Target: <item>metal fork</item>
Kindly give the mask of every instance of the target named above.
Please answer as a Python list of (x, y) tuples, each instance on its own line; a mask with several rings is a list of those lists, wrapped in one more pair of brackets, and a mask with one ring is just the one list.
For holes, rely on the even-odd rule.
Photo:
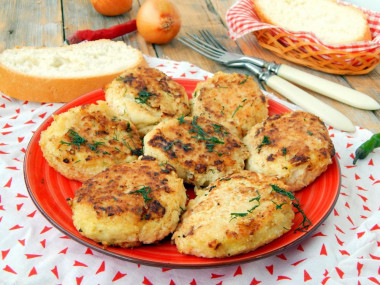
[(201, 54), (210, 59), (230, 67), (242, 67), (247, 69), (253, 73), (258, 79), (264, 82), (268, 86), (305, 110), (316, 115), (329, 125), (337, 129), (351, 132), (355, 132), (355, 127), (349, 119), (341, 113), (330, 106), (319, 100), (308, 93), (287, 81), (263, 68), (252, 63), (242, 59), (243, 56), (229, 53), (206, 42), (197, 36), (195, 35), (189, 35), (189, 37), (179, 37), (178, 39), (184, 44)]
[[(354, 107), (366, 110), (375, 110), (380, 109), (380, 104), (370, 97), (362, 93), (351, 88), (346, 87), (330, 81), (313, 75), (284, 64), (277, 64), (273, 62), (268, 62), (258, 58), (228, 52), (226, 48), (207, 30), (201, 30), (200, 33), (203, 39), (194, 34), (188, 34), (188, 38), (183, 37), (179, 40), (186, 45), (198, 48), (198, 52), (207, 57), (228, 66), (233, 67), (238, 62), (244, 61), (261, 68), (261, 70), (256, 68), (253, 72), (259, 79), (264, 81), (269, 76), (267, 73), (273, 73), (292, 82), (318, 93), (326, 96)], [(264, 77), (263, 79), (259, 77)]]

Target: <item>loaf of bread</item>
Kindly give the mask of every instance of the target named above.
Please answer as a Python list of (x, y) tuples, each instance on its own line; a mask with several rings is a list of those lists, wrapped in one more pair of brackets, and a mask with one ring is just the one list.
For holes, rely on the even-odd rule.
[(0, 55), (0, 91), (9, 96), (17, 99), (40, 102), (68, 102), (81, 95), (97, 89), (102, 88), (120, 74), (126, 69), (140, 65), (147, 65), (142, 53), (138, 50), (125, 44), (123, 41), (98, 40), (73, 45), (58, 47), (17, 47), (3, 51)]
[(301, 31), (314, 33), (324, 44), (343, 44), (361, 41), (371, 40), (371, 34), (365, 14), (361, 11), (352, 6), (347, 6), (339, 4), (334, 0), (252, 0), (257, 14), (261, 21), (284, 28), (290, 31), (297, 32)]

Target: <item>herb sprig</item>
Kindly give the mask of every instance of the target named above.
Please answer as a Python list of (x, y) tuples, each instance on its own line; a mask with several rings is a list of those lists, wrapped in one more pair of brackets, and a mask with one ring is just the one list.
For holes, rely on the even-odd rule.
[(256, 191), (257, 195), (256, 197), (249, 200), (249, 202), (257, 201), (256, 202), (258, 203), (252, 207), (245, 212), (242, 213), (236, 212), (229, 214), (231, 215), (231, 219), (230, 221), (238, 217), (244, 217), (248, 215), (248, 214), (253, 212), (256, 208), (260, 206), (261, 202), (260, 203), (261, 196), (257, 189)]
[(67, 133), (70, 139), (70, 142), (60, 141), (61, 144), (70, 145), (68, 146), (74, 145), (78, 147), (78, 149), (79, 149), (81, 145), (86, 145), (93, 151), (97, 151), (98, 146), (100, 145), (104, 145), (104, 142), (98, 142), (88, 143), (88, 141), (84, 138), (79, 135), (75, 130), (71, 129), (69, 129)]
[(155, 94), (147, 91), (145, 90), (141, 90), (143, 91), (138, 92), (138, 97), (135, 97), (135, 102), (141, 104), (145, 104), (149, 106), (150, 106), (147, 101), (151, 98), (149, 97), (155, 96)]
[(133, 191), (129, 192), (129, 194), (141, 194), (143, 198), (145, 203), (146, 203), (151, 200), (152, 200), (152, 197), (147, 196), (151, 193), (151, 187), (142, 185), (140, 189)]
[(301, 206), (298, 199), (292, 193), (281, 188), (277, 185), (275, 185), (271, 184), (272, 190), (278, 193), (286, 196), (292, 200), (292, 205), (297, 209), (296, 214), (300, 213), (302, 216), (302, 220), (301, 222), (294, 231), (300, 231), (304, 232), (308, 230), (308, 229), (312, 224), (312, 223), (301, 208)]
[(178, 118), (179, 123), (181, 124), (185, 123), (191, 126), (191, 128), (189, 131), (190, 134), (195, 134), (191, 137), (196, 139), (198, 141), (204, 141), (206, 145), (208, 152), (213, 152), (216, 144), (224, 144), (224, 141), (222, 141), (218, 138), (209, 134), (203, 130), (201, 126), (199, 126), (197, 122), (198, 118), (197, 116), (194, 116), (191, 122), (192, 123), (187, 122), (184, 118), (184, 116), (182, 116)]

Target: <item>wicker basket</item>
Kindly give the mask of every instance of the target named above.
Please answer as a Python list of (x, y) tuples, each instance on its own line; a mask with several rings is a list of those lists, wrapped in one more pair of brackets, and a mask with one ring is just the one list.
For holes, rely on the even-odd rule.
[(264, 29), (253, 32), (260, 45), (265, 48), (273, 52), (280, 57), (295, 63), (306, 66), (310, 68), (328, 73), (344, 75), (353, 75), (366, 74), (373, 70), (380, 61), (380, 49), (377, 49), (373, 52), (351, 52), (328, 49), (323, 46), (297, 38), (285, 32), (275, 32), (270, 29)]

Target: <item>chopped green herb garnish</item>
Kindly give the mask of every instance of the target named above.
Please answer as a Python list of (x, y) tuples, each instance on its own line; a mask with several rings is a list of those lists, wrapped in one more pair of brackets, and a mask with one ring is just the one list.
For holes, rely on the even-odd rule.
[(92, 144), (87, 143), (87, 144), (90, 148), (92, 151), (96, 151), (98, 146), (100, 145), (104, 145), (104, 142), (95, 142)]
[(197, 139), (195, 140), (200, 141), (205, 141), (206, 147), (210, 153), (211, 152), (214, 151), (215, 144), (224, 144), (224, 142), (220, 140), (220, 139), (205, 132), (197, 123), (198, 116), (194, 116), (191, 123), (187, 122), (184, 118), (184, 116), (182, 116), (178, 118), (179, 123), (181, 124), (185, 123), (191, 126), (191, 128), (188, 133), (192, 133), (196, 135), (190, 137)]
[(276, 210), (281, 209), (284, 204), (288, 204), (286, 203), (277, 204), (275, 201), (272, 201), (276, 206)]
[(236, 219), (238, 217), (244, 217), (248, 215), (247, 211), (246, 213), (232, 213), (230, 214), (232, 217), (230, 221), (233, 219)]
[(307, 133), (311, 136), (314, 134), (312, 132), (308, 130)]
[(246, 83), (247, 79), (248, 81), (249, 75), (246, 74), (246, 76), (244, 80), (239, 83), (239, 85), (241, 85), (245, 83)]
[(152, 200), (152, 198), (148, 196), (151, 192), (151, 187), (147, 186), (141, 186), (141, 188), (137, 190), (131, 192), (128, 194), (141, 194), (143, 198), (145, 203), (151, 200)]
[[(238, 106), (234, 111), (231, 117), (232, 118), (233, 118), (239, 109), (243, 107), (243, 105), (238, 105)], [(246, 98), (242, 100), (242, 103), (244, 103), (247, 99)]]
[(188, 145), (190, 144), (185, 144), (179, 139), (176, 140), (171, 142), (163, 149), (166, 151), (170, 150), (174, 144), (175, 145), (176, 143), (180, 143), (182, 148), (185, 150), (189, 150), (192, 148)]
[(259, 150), (263, 147), (262, 146), (271, 144), (271, 142), (269, 138), (269, 137), (264, 135), (263, 139), (259, 146), (257, 147)]
[(287, 154), (287, 148), (286, 147), (282, 147), (282, 154), (285, 155)]
[(148, 106), (150, 105), (146, 102), (148, 101), (150, 97), (155, 96), (155, 94), (147, 91), (145, 90), (138, 92), (138, 97), (135, 97), (135, 102), (141, 104), (147, 104)]
[(248, 213), (252, 213), (256, 208), (260, 206), (260, 202), (261, 196), (260, 194), (256, 189), (257, 197), (250, 199), (249, 202), (257, 201), (256, 202), (258, 203), (251, 208), (246, 211), (248, 212), (242, 213), (232, 213), (230, 214), (232, 217), (230, 221), (238, 217), (244, 217), (248, 215)]
[(299, 204), (299, 200), (290, 192), (283, 189), (276, 185), (272, 185), (271, 183), (272, 190), (280, 194), (284, 195), (288, 197), (293, 201), (292, 204), (296, 209), (297, 209), (296, 214), (300, 213), (301, 214), (303, 218), (301, 222), (295, 230), (296, 231), (307, 231), (307, 230), (312, 224), (310, 220), (306, 215), (302, 209), (301, 210), (301, 205)]
[(80, 136), (77, 132), (72, 129), (69, 129), (67, 133), (70, 138), (70, 142), (60, 141), (61, 144), (65, 144), (71, 146), (69, 145), (74, 145), (78, 147), (78, 149), (79, 149), (81, 145), (86, 145), (93, 151), (97, 151), (98, 146), (100, 145), (104, 145), (104, 142), (94, 142), (90, 144), (86, 139)]
[(80, 145), (84, 144), (88, 141), (87, 140), (80, 136), (77, 132), (72, 129), (69, 129), (68, 132), (67, 132), (71, 142), (60, 141), (61, 144), (74, 145), (78, 146), (79, 149)]
[(130, 150), (133, 155), (135, 155), (139, 156), (143, 154), (143, 153), (142, 149), (134, 148), (132, 148), (128, 142), (126, 142), (124, 138), (122, 140), (124, 145)]

